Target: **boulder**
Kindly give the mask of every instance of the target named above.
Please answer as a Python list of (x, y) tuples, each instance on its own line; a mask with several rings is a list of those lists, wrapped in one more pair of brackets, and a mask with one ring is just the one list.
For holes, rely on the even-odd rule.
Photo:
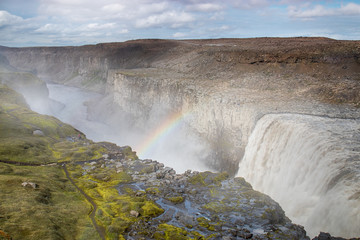
[(38, 188), (38, 184), (31, 182), (23, 182), (21, 185), (24, 187), (29, 187), (34, 189)]
[(40, 130), (34, 130), (33, 133), (34, 136), (45, 136), (45, 134)]

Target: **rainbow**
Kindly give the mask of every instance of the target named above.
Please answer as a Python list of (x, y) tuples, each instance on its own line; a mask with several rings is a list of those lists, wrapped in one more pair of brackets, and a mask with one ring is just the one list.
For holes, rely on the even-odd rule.
[(184, 119), (189, 113), (176, 112), (171, 114), (163, 120), (155, 130), (150, 133), (146, 138), (136, 149), (137, 153), (140, 158), (145, 155), (160, 142), (160, 140), (164, 138), (166, 136), (174, 129), (178, 126), (182, 119)]

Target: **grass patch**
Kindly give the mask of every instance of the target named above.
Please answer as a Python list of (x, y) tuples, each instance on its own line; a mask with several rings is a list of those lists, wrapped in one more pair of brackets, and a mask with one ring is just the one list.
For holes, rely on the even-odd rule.
[[(18, 166), (0, 163), (0, 200), (1, 204), (0, 209), (0, 225), (3, 231), (10, 235), (14, 239), (99, 239), (95, 230), (94, 230), (88, 215), (90, 207), (81, 196), (67, 180), (61, 168), (56, 166), (40, 167)], [(25, 181), (35, 182), (39, 187), (35, 189), (21, 186), (21, 183)]]

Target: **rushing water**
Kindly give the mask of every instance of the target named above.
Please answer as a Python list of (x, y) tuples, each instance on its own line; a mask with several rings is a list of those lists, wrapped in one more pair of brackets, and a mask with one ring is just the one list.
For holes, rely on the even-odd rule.
[(292, 114), (269, 114), (259, 120), (250, 137), (242, 160), (239, 165), (238, 175), (243, 177), (252, 184), (254, 188), (269, 195), (279, 202), (287, 214), (295, 223), (303, 225), (310, 236), (314, 236), (321, 231), (329, 232), (335, 236), (350, 237), (360, 237), (360, 120), (333, 119), (320, 117)]

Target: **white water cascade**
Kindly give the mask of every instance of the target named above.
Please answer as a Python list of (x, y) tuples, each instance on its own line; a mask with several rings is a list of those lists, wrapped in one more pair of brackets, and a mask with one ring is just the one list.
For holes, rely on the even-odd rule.
[(333, 119), (324, 117), (294, 114), (269, 114), (261, 118), (257, 123), (249, 139), (244, 156), (239, 165), (238, 175), (243, 177), (252, 184), (254, 188), (269, 195), (279, 203), (293, 222), (304, 226), (309, 236), (313, 237), (321, 231), (328, 232), (335, 236), (348, 237), (360, 237), (360, 120)]

